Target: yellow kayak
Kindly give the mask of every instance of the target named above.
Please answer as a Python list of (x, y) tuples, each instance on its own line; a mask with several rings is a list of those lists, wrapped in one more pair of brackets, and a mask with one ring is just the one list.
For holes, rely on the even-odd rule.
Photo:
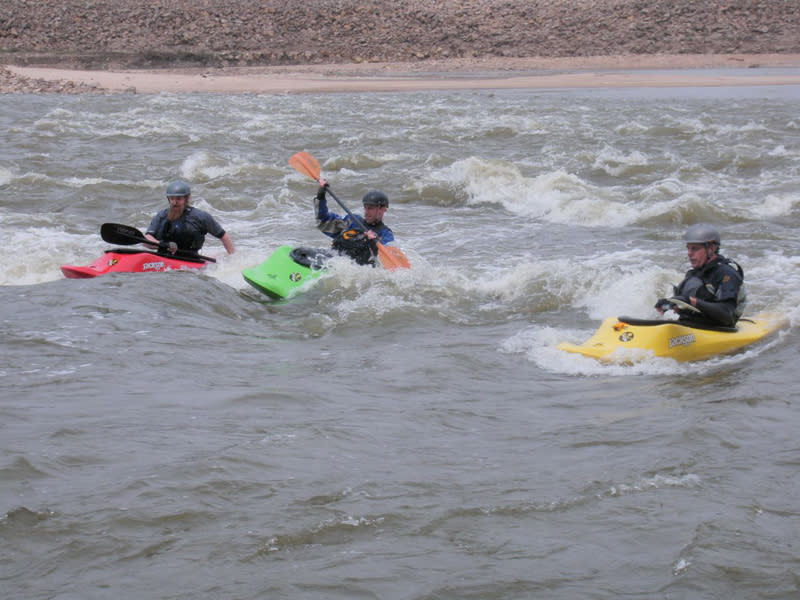
[(733, 353), (770, 335), (786, 323), (785, 318), (772, 314), (759, 314), (752, 318), (741, 318), (735, 328), (708, 328), (692, 326), (674, 321), (648, 320), (625, 317), (608, 317), (591, 338), (579, 345), (563, 342), (556, 347), (562, 350), (605, 361), (624, 361), (649, 356), (668, 357), (678, 361), (692, 361), (706, 359), (717, 355)]

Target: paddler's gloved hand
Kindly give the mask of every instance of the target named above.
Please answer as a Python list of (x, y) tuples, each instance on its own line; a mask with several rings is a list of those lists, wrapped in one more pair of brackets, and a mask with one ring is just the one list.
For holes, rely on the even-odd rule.
[(700, 312), (700, 310), (691, 304), (690, 298), (685, 296), (676, 296), (669, 299), (674, 309), (687, 311), (694, 312)]
[(675, 296), (668, 299), (663, 298), (658, 300), (655, 305), (656, 309), (661, 311), (685, 309), (687, 304), (691, 308), (692, 308), (688, 297), (682, 296)]
[(175, 254), (177, 252), (178, 248), (177, 244), (173, 241), (171, 241), (167, 243), (167, 248), (166, 246), (167, 251), (171, 254)]
[(655, 306), (656, 310), (662, 313), (673, 309), (673, 306), (668, 299), (662, 298), (656, 302)]
[(322, 179), (323, 183), (319, 186), (316, 196), (317, 200), (324, 200), (329, 186), (327, 182), (325, 182)]

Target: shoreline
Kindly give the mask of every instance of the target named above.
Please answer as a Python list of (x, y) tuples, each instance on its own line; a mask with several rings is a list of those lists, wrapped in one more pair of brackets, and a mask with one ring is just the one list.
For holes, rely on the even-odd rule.
[(205, 68), (83, 70), (60, 67), (1, 65), (14, 78), (35, 89), (38, 81), (41, 93), (64, 91), (71, 93), (237, 93), (264, 94), (425, 91), (431, 90), (673, 87), (800, 85), (800, 54), (725, 54), (721, 55), (635, 55), (568, 58), (500, 58), (432, 60), (402, 63), (355, 63)]

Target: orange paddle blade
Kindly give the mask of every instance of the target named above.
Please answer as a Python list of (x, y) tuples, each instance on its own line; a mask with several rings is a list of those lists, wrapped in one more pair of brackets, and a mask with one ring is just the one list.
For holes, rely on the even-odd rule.
[(378, 257), (383, 267), (388, 270), (393, 270), (401, 268), (410, 268), (410, 264), (406, 256), (399, 248), (392, 246), (386, 246), (379, 243), (377, 244), (378, 252)]
[(289, 165), (299, 172), (306, 175), (315, 180), (319, 181), (321, 174), (321, 170), (320, 163), (312, 156), (305, 152), (297, 152), (291, 156), (288, 160)]

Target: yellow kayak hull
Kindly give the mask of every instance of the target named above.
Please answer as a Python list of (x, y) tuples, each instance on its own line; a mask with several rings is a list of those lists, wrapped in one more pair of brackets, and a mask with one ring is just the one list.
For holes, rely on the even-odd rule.
[(694, 327), (673, 321), (645, 320), (622, 317), (605, 319), (594, 335), (582, 344), (561, 343), (557, 347), (561, 350), (601, 360), (617, 362), (644, 358), (648, 356), (667, 357), (681, 362), (703, 360), (717, 355), (734, 353), (754, 343), (762, 340), (786, 324), (785, 318), (778, 315), (760, 314), (752, 318), (741, 318), (735, 328), (710, 329)]

